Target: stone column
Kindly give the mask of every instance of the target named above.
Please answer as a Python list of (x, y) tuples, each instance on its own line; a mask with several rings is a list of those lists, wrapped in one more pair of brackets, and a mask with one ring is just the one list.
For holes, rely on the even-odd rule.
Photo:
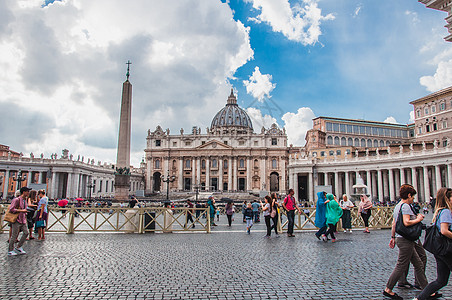
[(246, 164), (246, 176), (247, 174), (246, 181), (246, 190), (249, 191), (252, 189), (251, 186), (251, 170), (250, 157), (247, 157)]
[(416, 169), (417, 168), (413, 167), (411, 169), (411, 184), (415, 189), (415, 190), (419, 192), (418, 189), (418, 188)]
[(371, 171), (372, 191), (371, 189), (372, 195), (372, 197), (377, 197), (378, 192), (376, 191), (378, 190), (377, 177), (378, 174), (375, 173)]
[(298, 182), (298, 174), (294, 169), (293, 179), (294, 177), (293, 182), (294, 197), (298, 202), (299, 196), (299, 192), (298, 194), (299, 189)]
[(397, 197), (397, 192), (401, 185), (400, 181), (400, 172), (403, 170), (399, 169), (394, 169), (394, 172), (397, 170), (399, 173), (399, 174), (394, 173), (394, 178), (395, 185), (394, 187), (395, 197)]
[(377, 172), (378, 188), (378, 198), (380, 202), (383, 202), (383, 183), (382, 170), (380, 169), (379, 168)]
[(436, 196), (436, 194), (441, 187), (442, 185), (441, 174), (440, 170), (440, 166), (438, 165), (436, 165), (435, 168), (436, 189), (435, 194)]
[(395, 200), (394, 185), (394, 178), (393, 169), (389, 169), (388, 171), (389, 173), (389, 195), (390, 201), (394, 201)]
[(178, 181), (178, 190), (183, 190), (184, 174), (184, 158), (179, 158), (179, 164)]
[(192, 176), (191, 185), (190, 189), (193, 190), (193, 185), (195, 185), (197, 184), (196, 177), (196, 159), (193, 157), (191, 157), (190, 160)]
[(350, 194), (350, 175), (348, 171), (346, 171), (345, 174), (345, 194), (349, 196)]
[(334, 174), (334, 190), (337, 197), (339, 194), (339, 175), (338, 171), (335, 171)]
[(218, 170), (219, 174), (218, 185), (218, 189), (219, 191), (223, 191), (223, 172), (224, 174), (223, 167), (223, 158), (221, 157), (219, 158), (218, 159)]
[[(168, 177), (166, 176), (170, 174), (170, 160), (169, 158), (165, 158), (164, 161), (163, 174), (161, 175), (165, 176), (165, 179)], [(163, 182), (161, 191), (162, 193), (164, 192), (166, 193), (168, 182)]]
[(210, 191), (210, 159), (208, 156), (206, 159), (206, 171), (205, 169), (206, 175), (206, 191)]
[(58, 173), (54, 172), (52, 174), (51, 186), (51, 190), (50, 190), (51, 192), (49, 198), (54, 199), (56, 199), (56, 178), (57, 174)]
[[(314, 180), (312, 170), (308, 175), (308, 192), (309, 201), (314, 201)], [(299, 200), (297, 197), (296, 200)]]
[(4, 200), (7, 199), (9, 185), (9, 181), (10, 171), (8, 168), (7, 170), (5, 170), (4, 180), (3, 191), (3, 196), (2, 196)]
[(39, 171), (38, 174), (38, 184), (41, 184), (42, 182), (42, 176), (43, 172)]
[(402, 168), (400, 170), (400, 186), (407, 183), (406, 181), (405, 170), (406, 169)]
[(429, 167), (425, 166), (423, 168), (424, 193), (424, 201), (427, 202), (429, 201), (430, 197), (430, 190), (428, 174), (428, 168)]
[(73, 197), (80, 197), (80, 176), (82, 175), (78, 174), (75, 174), (74, 172), (75, 177), (75, 181), (74, 188)]
[(66, 197), (71, 198), (73, 194), (73, 178), (72, 173), (68, 172), (67, 175), (67, 184), (66, 193)]
[(366, 193), (369, 194), (373, 193), (372, 192), (372, 182), (371, 175), (372, 177), (371, 171), (367, 170), (366, 173), (366, 181), (367, 189)]
[(202, 158), (198, 157), (196, 159), (196, 183), (194, 184), (201, 184), (201, 159)]
[(448, 187), (452, 187), (452, 166), (449, 164), (447, 164), (447, 172), (448, 176), (447, 174), (448, 180)]
[(326, 177), (325, 181), (325, 185), (331, 185), (331, 180), (330, 175), (327, 171), (327, 173), (325, 173), (325, 179)]
[(389, 196), (389, 185), (388, 172), (384, 171), (383, 173), (382, 171), (383, 179), (383, 197), (385, 197)]
[(266, 158), (264, 157), (261, 158), (260, 175), (261, 180), (260, 185), (260, 189), (265, 190), (269, 190), (266, 186)]
[(232, 169), (232, 162), (231, 158), (228, 158), (228, 189), (230, 192), (233, 188), (233, 180), (232, 176), (233, 178)]
[(152, 165), (153, 164), (152, 159), (148, 159), (147, 162), (147, 168), (146, 185), (146, 189), (147, 193), (151, 193), (153, 190), (153, 185), (152, 187), (153, 182), (153, 178)]
[(283, 158), (280, 160), (281, 164), (281, 180), (279, 188), (280, 192), (281, 193), (285, 193), (287, 189), (286, 178), (286, 162), (285, 158)]
[(237, 186), (238, 182), (237, 173), (237, 157), (234, 157), (233, 160), (233, 190), (236, 191), (238, 190)]

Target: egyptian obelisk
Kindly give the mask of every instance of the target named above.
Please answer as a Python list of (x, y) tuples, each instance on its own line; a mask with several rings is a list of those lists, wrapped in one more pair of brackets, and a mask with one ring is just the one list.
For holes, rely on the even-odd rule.
[(120, 201), (126, 201), (128, 200), (130, 184), (130, 159), (131, 137), (131, 121), (132, 99), (132, 86), (129, 81), (131, 61), (127, 61), (127, 66), (128, 64), (126, 76), (127, 78), (123, 85), (120, 117), (119, 132), (117, 153), (117, 157), (115, 177), (115, 200)]

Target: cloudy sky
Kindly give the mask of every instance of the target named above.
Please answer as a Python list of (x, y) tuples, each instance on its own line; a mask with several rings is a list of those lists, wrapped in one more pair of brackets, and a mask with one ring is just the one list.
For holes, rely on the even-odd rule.
[(115, 162), (121, 89), (125, 78), (127, 60), (132, 60), (130, 81), (133, 85), (132, 164), (137, 165), (143, 156), (148, 128), (154, 130), (158, 124), (176, 134), (183, 127), (187, 133), (194, 126), (200, 126), (204, 134), (216, 112), (224, 106), (231, 87), (236, 91), (239, 103), (251, 115), (256, 132), (274, 122), (286, 127), (290, 143), (303, 147), (305, 133), (311, 126), (313, 117), (326, 116), (406, 123), (410, 123), (411, 101), (452, 84), (452, 44), (444, 42), (446, 13), (432, 10), (413, 0), (221, 0), (134, 0), (130, 1), (108, 0), (2, 0), (0, 6), (0, 142), (26, 155), (43, 153), (47, 157), (66, 148), (73, 154), (108, 162)]

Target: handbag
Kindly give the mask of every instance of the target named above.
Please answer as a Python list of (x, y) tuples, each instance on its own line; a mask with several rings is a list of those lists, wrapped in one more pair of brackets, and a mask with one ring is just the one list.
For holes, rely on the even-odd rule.
[(36, 221), (35, 225), (37, 228), (46, 227), (46, 225), (45, 220), (38, 220), (40, 221)]
[[(10, 210), (11, 206), (10, 206), (7, 211), (4, 217), (4, 221), (11, 223), (15, 223), (16, 222), (19, 215), (19, 213), (11, 213)], [(20, 204), (18, 204), (16, 208), (17, 209), (18, 209)]]
[(435, 255), (445, 256), (446, 255), (450, 255), (452, 252), (452, 240), (441, 234), (441, 233), (437, 226), (437, 222), (442, 211), (437, 216), (436, 222), (432, 225), (427, 227), (424, 241), (423, 245), (424, 249)]
[[(411, 226), (405, 226), (403, 222), (403, 216), (402, 211), (403, 203), (400, 208), (398, 217), (395, 228), (395, 232), (397, 233), (406, 239), (411, 241), (415, 241), (418, 240), (422, 233), (422, 229), (423, 225), (422, 222), (417, 223)], [(410, 207), (414, 214), (417, 215), (416, 213), (410, 205)]]

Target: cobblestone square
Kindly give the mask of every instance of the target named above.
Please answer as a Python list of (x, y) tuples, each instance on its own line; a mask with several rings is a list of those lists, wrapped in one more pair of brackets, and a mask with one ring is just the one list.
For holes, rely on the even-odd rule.
[[(232, 227), (227, 227), (223, 215), (218, 226), (213, 229), (212, 234), (200, 233), (147, 234), (77, 233), (72, 235), (49, 233), (45, 242), (31, 241), (26, 243), (24, 248), (29, 254), (10, 258), (6, 254), (7, 233), (0, 235), (0, 241), (4, 248), (0, 261), (2, 268), (2, 279), (0, 283), (0, 299), (384, 299), (382, 292), (397, 259), (397, 249), (391, 250), (388, 246), (389, 230), (376, 230), (367, 235), (356, 229), (352, 234), (339, 233), (336, 244), (317, 241), (312, 232), (296, 233), (296, 238), (289, 238), (284, 234), (278, 238), (264, 239), (264, 221), (255, 225), (250, 235), (245, 233), (245, 227), (238, 215)], [(429, 254), (426, 273), (429, 281), (435, 279), (435, 260)], [(418, 291), (396, 289), (394, 290), (406, 299), (412, 299)], [(442, 290), (445, 299), (452, 299), (452, 289), (449, 285)], [(414, 282), (412, 268), (409, 275), (409, 282)]]

